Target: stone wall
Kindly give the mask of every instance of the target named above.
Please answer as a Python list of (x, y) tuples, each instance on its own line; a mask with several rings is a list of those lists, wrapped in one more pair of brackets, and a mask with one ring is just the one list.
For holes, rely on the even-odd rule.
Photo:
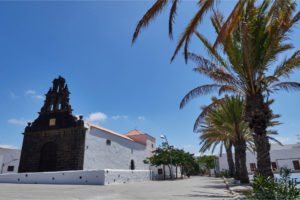
[[(44, 131), (32, 132), (28, 132), (24, 134), (20, 163), (19, 168), (19, 172), (29, 172), (52, 171), (77, 170), (82, 170), (83, 166), (85, 141), (85, 131), (86, 131), (84, 127), (73, 128), (52, 130)], [(41, 169), (41, 160), (42, 156), (41, 153), (44, 145), (48, 143), (52, 143), (56, 145), (56, 158), (54, 164), (56, 169), (50, 170), (45, 170)]]

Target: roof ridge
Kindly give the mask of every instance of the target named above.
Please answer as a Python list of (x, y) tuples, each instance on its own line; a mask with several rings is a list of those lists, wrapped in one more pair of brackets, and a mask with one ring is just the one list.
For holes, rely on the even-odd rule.
[(133, 142), (135, 142), (134, 140), (130, 138), (125, 135), (123, 135), (108, 129), (98, 125), (88, 122), (88, 123), (91, 127), (99, 129), (107, 132), (112, 134), (123, 138), (129, 140)]

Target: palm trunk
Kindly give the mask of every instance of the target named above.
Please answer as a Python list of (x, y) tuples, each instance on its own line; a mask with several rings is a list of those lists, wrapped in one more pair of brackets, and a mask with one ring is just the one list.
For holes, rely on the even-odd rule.
[(237, 149), (239, 157), (239, 178), (241, 183), (249, 183), (249, 179), (248, 174), (246, 163), (246, 144), (245, 140), (241, 139), (242, 140), (238, 141), (238, 147)]
[(231, 177), (234, 177), (235, 173), (235, 167), (232, 154), (232, 143), (230, 140), (230, 142), (227, 148), (226, 147), (226, 152), (227, 160), (229, 167), (229, 172)]
[(270, 152), (269, 154), (270, 149), (270, 145), (267, 136), (267, 125), (271, 118), (273, 112), (269, 108), (268, 104), (264, 102), (264, 97), (260, 94), (255, 94), (257, 95), (247, 96), (246, 98), (245, 121), (249, 122), (249, 127), (253, 129), (255, 134), (254, 135), (254, 140), (256, 148), (257, 156), (257, 173), (267, 176), (272, 176), (273, 178), (273, 173), (271, 169)]
[(234, 179), (236, 180), (240, 180), (240, 157), (237, 145), (236, 144), (234, 145), (235, 149), (235, 155), (234, 153), (235, 157), (235, 172)]

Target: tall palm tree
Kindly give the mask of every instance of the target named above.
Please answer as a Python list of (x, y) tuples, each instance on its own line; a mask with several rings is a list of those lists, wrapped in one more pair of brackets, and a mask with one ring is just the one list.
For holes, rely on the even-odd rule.
[(202, 132), (200, 139), (207, 141), (217, 137), (222, 141), (228, 140), (234, 145), (235, 149), (235, 178), (240, 180), (243, 183), (249, 183), (248, 173), (246, 165), (246, 157), (247, 141), (252, 147), (251, 143), (253, 142), (252, 137), (252, 132), (248, 125), (244, 120), (244, 113), (245, 101), (239, 96), (232, 96), (230, 97), (226, 96), (224, 100), (214, 109), (208, 112), (204, 122), (199, 131)]
[[(180, 108), (184, 107), (192, 98), (209, 93), (214, 91), (218, 91), (220, 95), (224, 93), (238, 93), (243, 95), (246, 101), (245, 116), (245, 120), (254, 132), (254, 138), (257, 154), (257, 168), (259, 173), (272, 176), (269, 150), (270, 146), (267, 134), (267, 127), (272, 116), (272, 112), (269, 106), (269, 95), (275, 91), (280, 90), (292, 91), (300, 89), (300, 83), (294, 82), (281, 82), (279, 78), (285, 78), (300, 66), (300, 51), (295, 51), (291, 57), (285, 59), (274, 68), (275, 62), (279, 54), (293, 48), (293, 45), (286, 42), (289, 33), (300, 18), (299, 12), (294, 15), (296, 3), (294, 0), (266, 0), (259, 4), (254, 0), (248, 0), (241, 12), (240, 20), (233, 32), (228, 38), (221, 38), (220, 45), (224, 51), (225, 56), (217, 51), (209, 41), (204, 36), (197, 32), (196, 35), (202, 42), (208, 51), (212, 59), (208, 59), (191, 53), (187, 56), (200, 64), (193, 70), (197, 72), (206, 75), (214, 81), (214, 83), (200, 86), (190, 91), (183, 99), (180, 105)], [(217, 34), (219, 34), (224, 24), (222, 14), (215, 12), (211, 19)], [(275, 69), (271, 75), (270, 71), (271, 69)]]
[[(180, 49), (184, 46), (185, 59), (187, 62), (187, 57), (189, 42), (190, 44), (191, 37), (195, 32), (198, 26), (201, 22), (205, 14), (213, 8), (221, 1), (218, 0), (198, 0), (196, 5), (198, 8), (196, 12), (185, 29), (182, 33), (175, 50), (171, 60), (173, 60), (178, 53)], [(173, 25), (175, 18), (178, 6), (181, 0), (156, 0), (152, 6), (144, 15), (140, 20), (137, 25), (135, 31), (133, 35), (132, 42), (133, 43), (135, 42), (142, 28), (144, 28), (149, 25), (150, 21), (154, 19), (162, 10), (166, 8), (171, 4), (169, 15), (169, 37), (173, 40)], [(239, 18), (241, 11), (247, 0), (238, 0), (223, 26), (217, 39), (216, 40), (215, 45), (217, 45), (222, 37), (226, 37), (227, 38), (234, 29), (238, 22), (240, 18)]]

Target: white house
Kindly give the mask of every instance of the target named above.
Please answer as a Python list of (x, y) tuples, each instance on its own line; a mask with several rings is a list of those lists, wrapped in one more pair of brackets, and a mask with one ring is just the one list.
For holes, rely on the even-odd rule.
[(7, 173), (16, 173), (18, 170), (20, 156), (21, 150), (17, 149), (10, 148), (6, 148), (0, 147), (0, 174)]
[[(296, 172), (300, 172), (300, 143), (295, 143), (297, 144), (287, 144), (282, 146), (278, 144), (271, 144), (270, 156), (271, 160), (271, 166), (273, 171), (280, 168), (281, 167), (286, 167)], [(248, 171), (249, 174), (253, 173), (256, 169), (257, 168), (256, 159), (256, 154), (247, 151), (246, 154), (246, 163)], [(228, 166), (226, 154), (222, 154), (222, 155), (219, 159), (219, 167), (220, 171), (224, 170), (228, 170)], [(234, 158), (234, 153), (233, 156)]]

